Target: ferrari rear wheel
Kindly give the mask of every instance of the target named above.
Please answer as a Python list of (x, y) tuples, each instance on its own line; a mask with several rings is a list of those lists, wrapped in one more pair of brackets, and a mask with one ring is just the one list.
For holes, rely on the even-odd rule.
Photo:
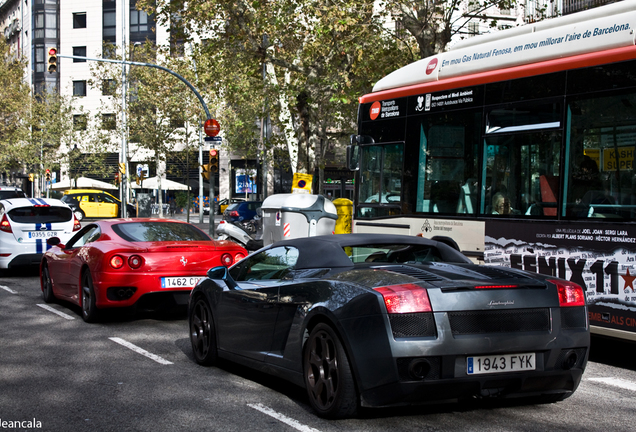
[(195, 359), (198, 364), (206, 366), (212, 365), (217, 361), (218, 355), (215, 331), (212, 313), (209, 304), (204, 298), (200, 297), (196, 301), (189, 314), (190, 335), (191, 343)]
[(329, 325), (323, 323), (317, 325), (311, 332), (305, 346), (303, 359), (304, 376), (309, 399), (312, 406), (321, 417), (333, 419), (353, 417), (357, 411), (358, 397), (350, 365), (344, 349), (336, 333)]
[(48, 268), (48, 264), (44, 263), (42, 269), (42, 275), (41, 273), (42, 281), (42, 294), (43, 300), (47, 303), (51, 303), (55, 301), (55, 297), (53, 293), (52, 282), (50, 276)]
[(92, 323), (96, 322), (98, 319), (98, 310), (95, 304), (95, 295), (93, 283), (91, 275), (89, 271), (85, 271), (82, 276), (81, 283), (81, 297), (82, 317), (85, 322)]

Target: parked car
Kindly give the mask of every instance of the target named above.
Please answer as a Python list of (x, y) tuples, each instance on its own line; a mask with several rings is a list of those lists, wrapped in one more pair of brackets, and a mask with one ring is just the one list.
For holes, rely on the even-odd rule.
[(26, 193), (20, 188), (13, 186), (0, 186), (0, 199), (21, 198), (27, 198)]
[(257, 216), (257, 209), (261, 207), (262, 203), (261, 201), (245, 201), (243, 202), (239, 202), (229, 205), (223, 213), (223, 219), (227, 221), (232, 223), (237, 222), (249, 221), (253, 219)]
[(554, 277), (507, 268), (474, 265), (458, 251), (443, 243), (414, 236), (378, 234), (340, 234), (285, 240), (269, 245), (231, 267), (214, 267), (191, 293), (189, 305), (189, 333), (196, 363), (212, 366), (219, 358), (230, 359), (305, 387), (312, 407), (321, 417), (342, 418), (355, 415), (359, 406), (374, 407), (466, 398), (533, 396), (532, 401), (553, 402), (567, 398), (577, 389), (587, 362), (590, 338), (584, 290), (577, 284)]
[[(72, 189), (64, 192), (64, 195), (61, 200), (66, 203), (72, 208), (74, 213), (78, 220), (82, 221), (85, 217), (92, 218), (112, 218), (121, 217), (121, 201), (106, 191), (91, 189)], [(129, 217), (134, 217), (137, 211), (133, 205), (127, 203), (127, 213)]]
[(44, 198), (13, 198), (0, 200), (0, 268), (10, 268), (16, 266), (38, 264), (47, 248), (46, 240), (51, 237), (58, 237), (65, 241), (72, 237), (81, 227), (80, 223), (74, 216), (70, 208), (60, 200)]
[(224, 212), (230, 204), (238, 203), (247, 201), (243, 198), (226, 198), (219, 201), (219, 215), (223, 215)]
[(143, 219), (129, 219), (101, 220), (87, 225), (66, 243), (56, 237), (50, 238), (47, 243), (52, 247), (42, 257), (40, 269), (43, 297), (46, 302), (53, 302), (56, 298), (70, 302), (82, 307), (82, 318), (88, 322), (96, 322), (102, 309), (134, 306), (145, 308), (156, 308), (163, 303), (172, 305), (187, 304), (189, 292), (211, 267), (234, 264), (247, 255), (247, 251), (235, 243), (227, 241), (214, 241), (205, 233), (191, 224), (175, 220)]

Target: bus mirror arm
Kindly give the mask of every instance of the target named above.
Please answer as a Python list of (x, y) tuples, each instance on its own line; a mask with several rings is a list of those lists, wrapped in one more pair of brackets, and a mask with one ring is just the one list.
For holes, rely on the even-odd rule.
[(366, 135), (359, 135), (354, 134), (350, 135), (350, 142), (351, 146), (354, 146), (358, 144), (373, 144), (375, 143), (374, 139), (370, 136)]

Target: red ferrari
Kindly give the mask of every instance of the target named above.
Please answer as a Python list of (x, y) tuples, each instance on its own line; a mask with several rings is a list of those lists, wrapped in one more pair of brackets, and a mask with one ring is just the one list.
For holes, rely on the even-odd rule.
[(209, 269), (221, 265), (228, 267), (246, 256), (248, 251), (235, 243), (227, 241), (215, 241), (197, 227), (181, 221), (161, 219), (145, 219), (141, 218), (99, 221), (86, 225), (64, 245), (56, 236), (47, 241), (50, 248), (43, 256), (40, 267), (41, 288), (45, 302), (53, 302), (56, 298), (69, 301), (81, 307), (83, 319), (87, 322), (97, 322), (101, 309), (134, 306), (150, 307), (167, 302), (178, 305), (187, 304), (190, 291)]

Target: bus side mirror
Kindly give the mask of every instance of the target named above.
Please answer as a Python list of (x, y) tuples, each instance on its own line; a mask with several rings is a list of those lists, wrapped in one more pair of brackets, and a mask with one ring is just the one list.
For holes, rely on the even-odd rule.
[(349, 170), (353, 171), (357, 171), (359, 168), (359, 145), (348, 145), (347, 148), (347, 166)]

